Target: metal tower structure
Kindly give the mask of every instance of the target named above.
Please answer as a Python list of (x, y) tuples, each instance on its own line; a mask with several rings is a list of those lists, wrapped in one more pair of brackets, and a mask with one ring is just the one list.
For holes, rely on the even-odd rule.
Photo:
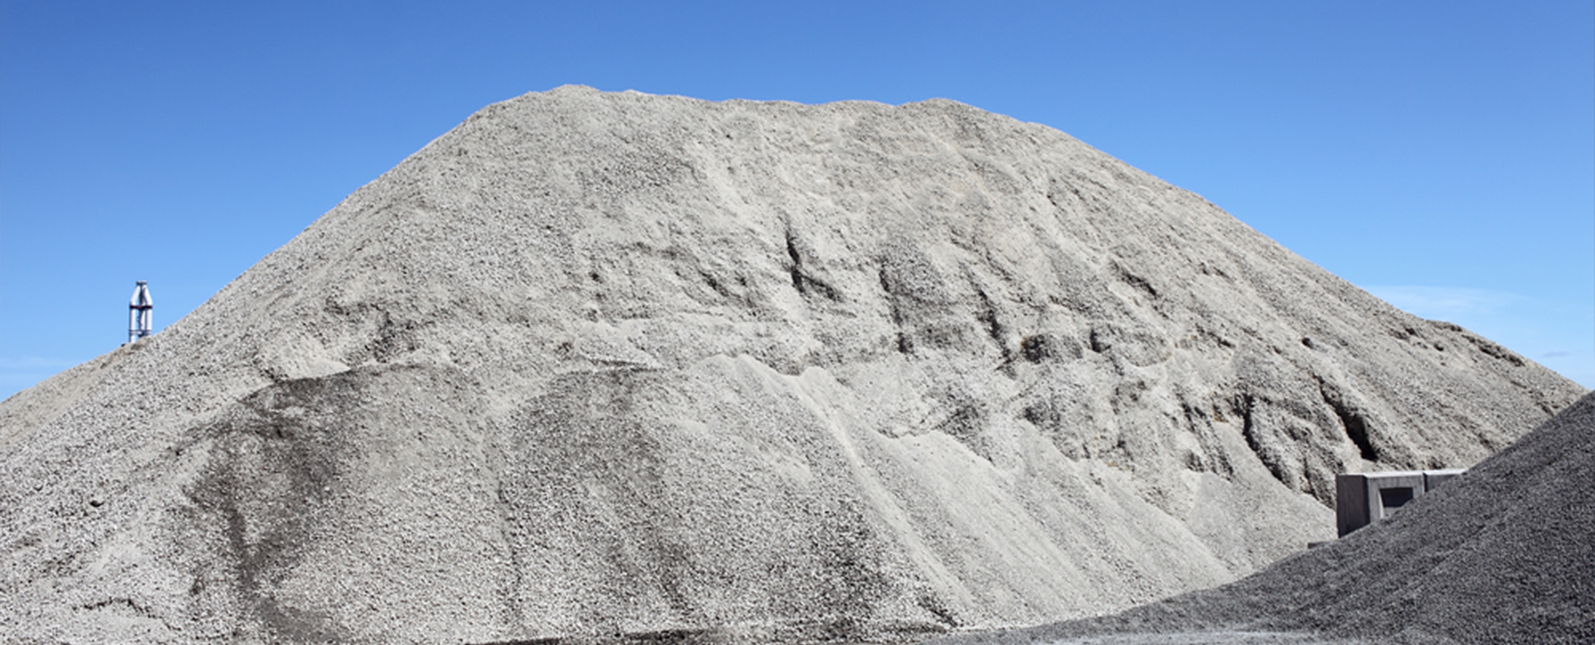
[(152, 334), (152, 315), (153, 303), (147, 287), (147, 281), (137, 281), (135, 290), (130, 300), (129, 311), (129, 344)]

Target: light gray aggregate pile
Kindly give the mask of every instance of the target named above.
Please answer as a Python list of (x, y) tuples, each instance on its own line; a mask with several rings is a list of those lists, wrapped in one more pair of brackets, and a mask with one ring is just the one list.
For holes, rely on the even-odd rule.
[(1172, 642), (1226, 642), (1221, 635), (1241, 632), (1294, 642), (1542, 644), (1595, 642), (1595, 394), (1590, 394), (1533, 432), (1436, 491), (1419, 497), (1390, 519), (1359, 530), (1334, 543), (1293, 556), (1243, 580), (1106, 617), (1035, 628), (948, 638), (946, 645), (1117, 643), (1139, 645)]
[(904, 105), (719, 102), (565, 87), (489, 106), (353, 195), (176, 324), (0, 402), (0, 640), (11, 642), (489, 642), (634, 634), (756, 640), (906, 640), (949, 629), (1021, 625), (1104, 613), (1234, 580), (1335, 533), (1329, 501), (1338, 471), (1470, 466), (1582, 396), (1585, 389), (1464, 329), (1407, 315), (1298, 257), (1204, 201), (1055, 131), (941, 99)]

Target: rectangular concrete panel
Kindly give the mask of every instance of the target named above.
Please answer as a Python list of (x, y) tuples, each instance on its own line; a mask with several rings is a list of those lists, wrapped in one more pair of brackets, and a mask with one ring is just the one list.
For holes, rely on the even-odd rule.
[(1422, 471), (1397, 471), (1391, 472), (1365, 474), (1369, 507), (1368, 515), (1371, 522), (1387, 518), (1398, 508), (1424, 492), (1424, 480)]
[(1342, 537), (1369, 523), (1365, 477), (1361, 474), (1339, 474), (1336, 478), (1336, 511), (1338, 535)]
[(1446, 469), (1444, 470), (1433, 470), (1424, 472), (1425, 478), (1425, 488), (1426, 492), (1431, 492), (1435, 490), (1440, 486), (1465, 472), (1465, 469)]
[(1430, 471), (1401, 471), (1336, 475), (1336, 509), (1338, 534), (1342, 537), (1364, 526), (1388, 517), (1398, 509), (1429, 490), (1462, 473), (1461, 469)]

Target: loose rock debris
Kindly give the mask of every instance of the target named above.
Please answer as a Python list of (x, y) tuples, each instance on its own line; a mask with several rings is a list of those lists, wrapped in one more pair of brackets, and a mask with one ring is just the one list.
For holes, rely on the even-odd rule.
[(1458, 326), (1410, 317), (1304, 260), (1204, 201), (1055, 131), (941, 99), (909, 104), (721, 102), (565, 87), (489, 106), (354, 194), (178, 323), (0, 402), (0, 640), (23, 642), (501, 642), (639, 634), (706, 634), (741, 643), (809, 633), (816, 642), (906, 641), (937, 633), (1093, 616), (1232, 581), (1335, 534), (1330, 502), (1338, 471), (1469, 467), (1581, 397), (1585, 389)]

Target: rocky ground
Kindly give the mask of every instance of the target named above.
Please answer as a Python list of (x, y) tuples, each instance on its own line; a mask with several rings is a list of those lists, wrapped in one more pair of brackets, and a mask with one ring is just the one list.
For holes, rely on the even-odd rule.
[(1230, 637), (1241, 632), (1260, 642), (1475, 643), (1595, 643), (1595, 484), (1595, 397), (1594, 393), (1448, 485), (1414, 501), (1388, 520), (1361, 529), (1334, 543), (1292, 556), (1234, 584), (1196, 592), (1110, 616), (1030, 629), (968, 635), (936, 642), (948, 645), (1254, 642)]
[(722, 102), (566, 87), (489, 106), (359, 191), (176, 324), (0, 402), (0, 640), (12, 642), (500, 642), (607, 637), (870, 641), (1091, 616), (1230, 582), (1335, 534), (1330, 503), (1337, 472), (1467, 466), (1505, 446), (1584, 394), (1584, 389), (1472, 332), (1405, 314), (1298, 257), (1198, 197), (1136, 170), (1060, 132), (941, 99), (908, 105)]

